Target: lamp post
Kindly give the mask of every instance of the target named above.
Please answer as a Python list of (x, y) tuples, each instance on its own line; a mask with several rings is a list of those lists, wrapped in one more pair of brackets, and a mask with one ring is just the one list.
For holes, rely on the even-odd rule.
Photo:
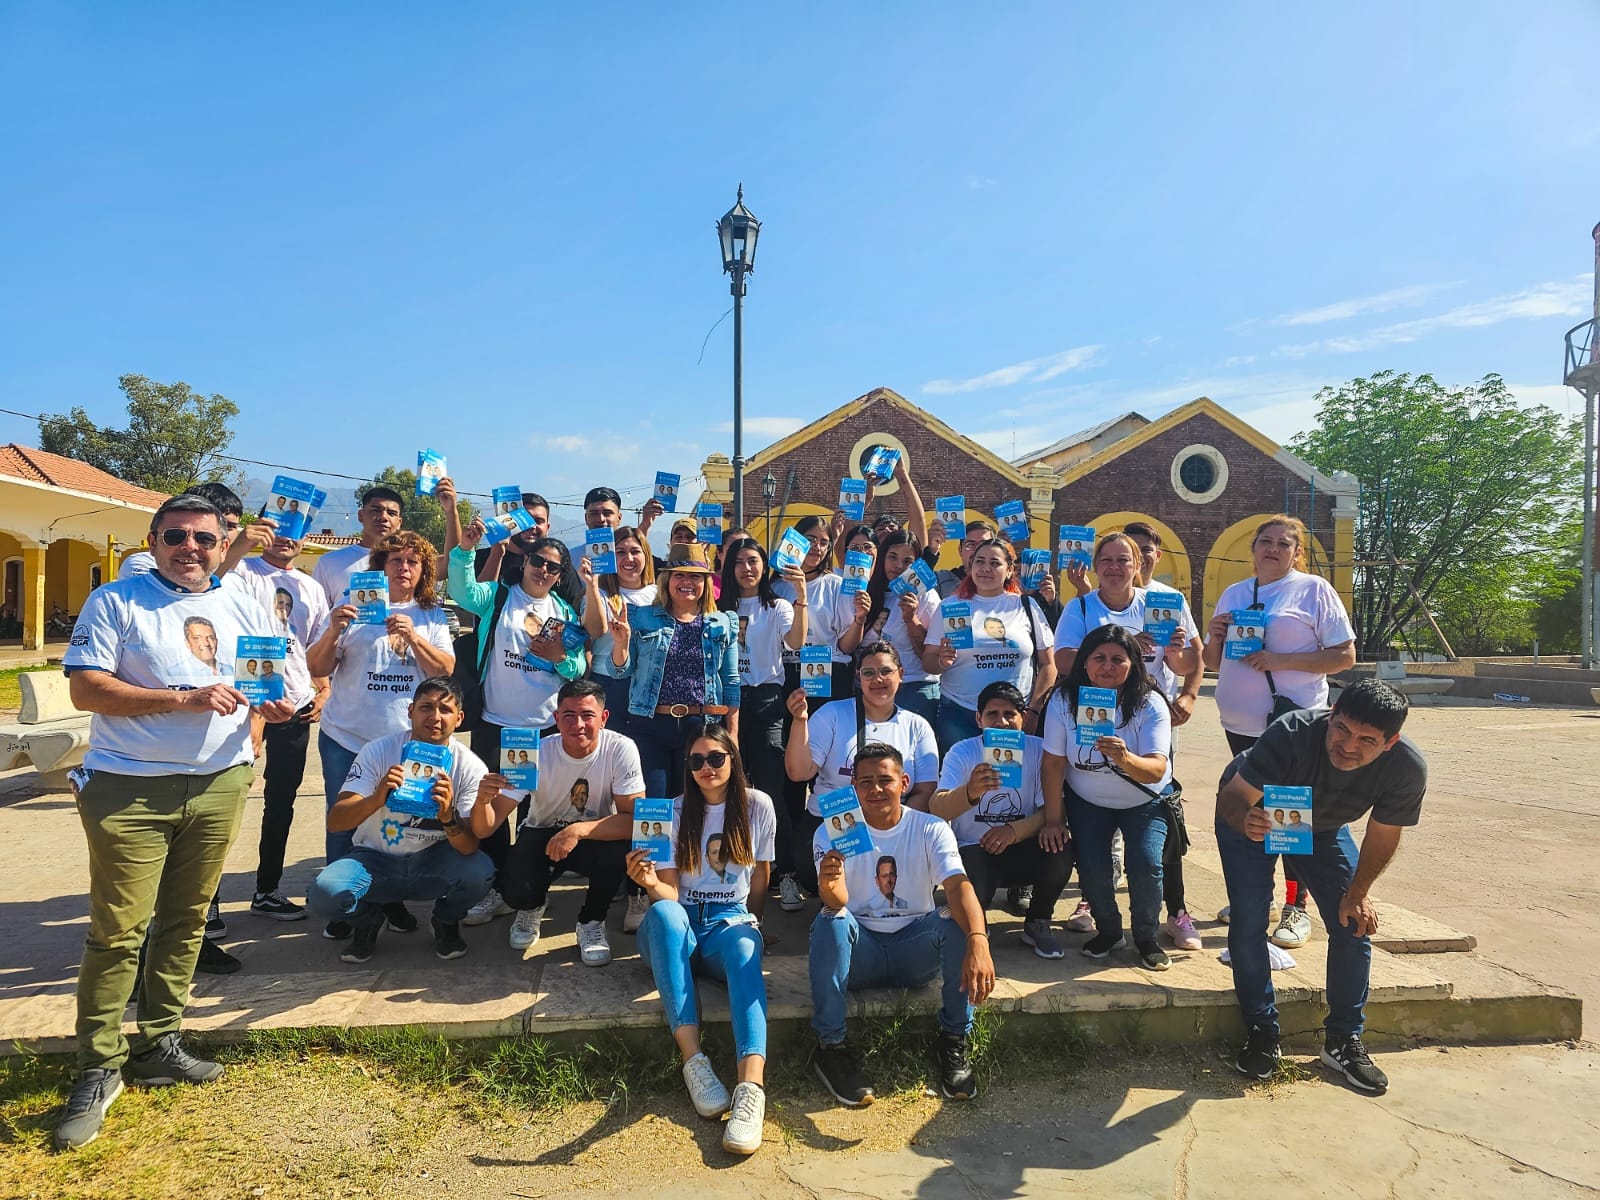
[(762, 492), (765, 508), (764, 521), (765, 543), (769, 557), (772, 550), (772, 531), (770, 521), (771, 506), (777, 492), (777, 480), (769, 468), (762, 481)]
[(724, 271), (731, 276), (731, 293), (734, 299), (733, 407), (733, 522), (735, 527), (743, 527), (743, 474), (745, 462), (742, 452), (742, 301), (746, 290), (745, 277), (751, 273), (761, 224), (743, 205), (741, 183), (735, 205), (717, 223)]

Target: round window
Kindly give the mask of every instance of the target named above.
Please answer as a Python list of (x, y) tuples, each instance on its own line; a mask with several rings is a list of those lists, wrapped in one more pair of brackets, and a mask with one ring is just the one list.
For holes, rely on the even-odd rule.
[(1209, 492), (1215, 483), (1216, 471), (1213, 462), (1205, 455), (1196, 453), (1189, 456), (1182, 461), (1179, 468), (1180, 480), (1189, 491), (1197, 493)]
[(1218, 498), (1227, 486), (1229, 473), (1226, 459), (1214, 446), (1196, 443), (1183, 448), (1171, 461), (1171, 483), (1174, 490), (1181, 498), (1193, 504), (1207, 504)]

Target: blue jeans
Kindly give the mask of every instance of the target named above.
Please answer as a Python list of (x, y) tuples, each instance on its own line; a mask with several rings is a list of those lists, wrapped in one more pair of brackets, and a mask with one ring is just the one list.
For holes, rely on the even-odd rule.
[(896, 691), (895, 702), (897, 706), (923, 717), (932, 727), (935, 723), (940, 702), (940, 684), (936, 678), (913, 682), (903, 682)]
[[(1360, 855), (1347, 826), (1334, 831), (1314, 833), (1312, 854), (1294, 856), (1295, 879), (1314, 897), (1328, 934), (1326, 993), (1329, 1011), (1325, 1024), (1327, 1042), (1336, 1043), (1363, 1031), (1363, 1011), (1369, 988), (1371, 939), (1354, 935), (1351, 927), (1338, 923), (1338, 907), (1354, 876)], [(1246, 1026), (1279, 1032), (1266, 933), (1278, 855), (1265, 853), (1262, 843), (1249, 840), (1219, 817), (1214, 826), (1231, 908), (1228, 942), (1236, 994)]]
[(891, 933), (864, 928), (848, 910), (837, 913), (822, 910), (812, 924), (809, 948), (809, 975), (814, 1008), (813, 1027), (823, 1045), (832, 1045), (845, 1041), (848, 991), (874, 987), (916, 988), (940, 976), (942, 1001), (937, 1017), (941, 1031), (963, 1037), (970, 1031), (974, 1011), (961, 986), (967, 938), (955, 921), (935, 910)]
[(686, 906), (676, 901), (657, 901), (651, 906), (638, 931), (638, 951), (652, 971), (670, 1029), (675, 1031), (684, 1025), (700, 1025), (693, 976), (697, 971), (721, 980), (727, 985), (737, 1058), (767, 1054), (767, 998), (762, 969), (763, 939), (758, 927), (750, 923), (729, 923), (727, 918), (747, 915), (743, 904), (695, 904)]
[[(327, 810), (331, 810), (337, 800), (344, 782), (358, 753), (350, 750), (319, 729), (318, 734), (318, 746), (325, 792)], [(353, 844), (354, 830), (339, 832), (326, 832), (325, 837), (326, 862), (330, 864), (350, 853)]]
[(410, 900), (434, 902), (433, 919), (444, 924), (456, 924), (488, 890), (494, 869), (488, 856), (479, 851), (464, 856), (443, 840), (411, 855), (393, 855), (366, 848), (352, 848), (349, 854), (322, 869), (308, 893), (308, 906), (323, 921), (347, 920), (359, 929), (382, 921), (382, 905)]
[(1089, 904), (1098, 934), (1118, 933), (1122, 930), (1122, 917), (1117, 905), (1112, 864), (1113, 832), (1122, 831), (1126, 848), (1125, 865), (1129, 888), (1133, 940), (1137, 947), (1157, 943), (1163, 891), (1162, 857), (1167, 827), (1159, 802), (1152, 800), (1131, 809), (1111, 809), (1078, 798), (1068, 786), (1066, 804), (1084, 899)]
[(977, 715), (973, 710), (965, 708), (946, 697), (941, 697), (938, 704), (934, 726), (935, 737), (941, 760), (951, 747), (960, 741), (979, 736), (980, 731), (977, 722)]

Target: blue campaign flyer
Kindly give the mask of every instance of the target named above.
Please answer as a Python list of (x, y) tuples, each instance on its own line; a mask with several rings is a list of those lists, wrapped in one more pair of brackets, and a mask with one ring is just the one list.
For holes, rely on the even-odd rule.
[(484, 546), (491, 547), (507, 540), (515, 534), (533, 528), (534, 522), (530, 513), (520, 505), (504, 514), (485, 519), (485, 533), (482, 540)]
[(985, 761), (995, 768), (1002, 786), (1018, 789), (1022, 786), (1023, 759), (1025, 746), (1024, 733), (1020, 730), (989, 728), (982, 731), (982, 741)]
[(1267, 615), (1259, 610), (1234, 610), (1231, 615), (1224, 646), (1224, 658), (1231, 660), (1243, 659), (1263, 649)]
[(863, 467), (864, 474), (886, 483), (892, 479), (902, 454), (898, 449), (880, 445), (874, 448)]
[(522, 507), (521, 497), (522, 493), (520, 486), (507, 485), (493, 488), (491, 494), (491, 515), (495, 517), (503, 517)]
[(965, 515), (966, 503), (964, 495), (937, 497), (935, 503), (936, 519), (941, 526), (947, 540), (959, 541), (965, 538)]
[(633, 823), (632, 850), (644, 850), (648, 852), (647, 861), (658, 867), (673, 867), (671, 836), (672, 832), (673, 800), (668, 798), (638, 798), (633, 803)]
[(865, 519), (865, 506), (866, 484), (865, 479), (848, 478), (841, 480), (838, 507), (848, 521), (860, 523)]
[(454, 757), (449, 746), (413, 741), (403, 744), (402, 759), (403, 782), (389, 796), (386, 804), (390, 811), (427, 818), (439, 818), (439, 807), (433, 790), (437, 776), (448, 776)]
[(540, 734), (538, 729), (506, 727), (501, 729), (500, 744), (501, 761), (499, 773), (504, 776), (513, 789), (529, 793), (538, 787), (538, 755)]
[(845, 787), (818, 796), (818, 806), (831, 848), (846, 858), (874, 852), (874, 844), (857, 796), (852, 787)]
[(776, 572), (791, 567), (799, 567), (810, 554), (811, 546), (810, 540), (791, 527), (785, 529), (781, 538), (772, 555), (772, 567)]
[(447, 475), (446, 457), (432, 448), (419, 450), (417, 455), (416, 494), (420, 496), (430, 496), (435, 493), (438, 481)]
[(654, 497), (661, 504), (664, 512), (675, 513), (681, 481), (680, 474), (658, 471), (655, 476)]
[(1075, 565), (1088, 569), (1091, 565), (1096, 531), (1093, 527), (1062, 525), (1058, 528), (1057, 565), (1059, 570), (1066, 570)]
[(1307, 786), (1267, 785), (1264, 789), (1263, 806), (1272, 822), (1264, 840), (1265, 851), (1270, 854), (1313, 854), (1312, 803), (1312, 788)]
[(827, 646), (817, 646), (805, 645), (799, 651), (799, 665), (801, 689), (809, 697), (827, 698), (831, 696), (832, 686), (831, 676), (832, 664), (831, 649)]
[(973, 649), (973, 631), (971, 627), (971, 603), (966, 601), (947, 600), (941, 603), (941, 613), (944, 627), (943, 638), (955, 649)]
[(585, 535), (587, 554), (592, 570), (598, 574), (614, 574), (617, 570), (615, 551), (614, 530), (607, 526), (600, 528), (586, 530)]
[(1178, 626), (1183, 604), (1183, 598), (1180, 593), (1152, 590), (1147, 591), (1145, 598), (1145, 615), (1143, 630), (1157, 646), (1166, 647), (1171, 645)]
[(1037, 592), (1042, 585), (1050, 569), (1051, 553), (1046, 549), (1035, 549), (1027, 548), (1020, 552), (1021, 565), (1020, 586), (1024, 592)]
[(274, 520), (277, 536), (300, 540), (307, 531), (308, 518), (313, 507), (312, 502), (317, 489), (312, 484), (280, 475), (274, 478), (270, 494), (261, 514)]
[(872, 555), (862, 551), (847, 551), (845, 559), (843, 581), (840, 594), (853, 595), (865, 590), (870, 579), (874, 560)]
[[(544, 619), (537, 636), (540, 641), (560, 641), (564, 659), (586, 643), (587, 635), (581, 624), (576, 622), (568, 622), (556, 617)], [(537, 669), (555, 672), (558, 665), (537, 654), (530, 654), (527, 661)]]
[(316, 518), (327, 499), (327, 492), (321, 489), (314, 489), (304, 523), (306, 534), (312, 532)]
[(354, 624), (383, 624), (388, 620), (389, 592), (387, 575), (382, 571), (362, 571), (351, 574), (346, 600), (358, 609)]
[(721, 546), (723, 538), (722, 520), (723, 516), (723, 507), (721, 503), (709, 502), (696, 505), (696, 541), (702, 544)]
[(933, 571), (923, 559), (917, 558), (894, 580), (890, 584), (890, 591), (897, 595), (908, 595), (919, 598), (938, 582)]
[(1093, 746), (1101, 736), (1113, 736), (1116, 716), (1117, 692), (1110, 688), (1080, 687), (1077, 692), (1076, 731), (1076, 745), (1081, 746)]
[(283, 699), (285, 694), (284, 666), (287, 656), (287, 639), (282, 637), (241, 636), (237, 640), (235, 663), (235, 686), (253, 705)]
[(1025, 544), (1030, 538), (1029, 521), (1023, 501), (1019, 500), (1005, 501), (995, 507), (995, 516), (1003, 535), (1014, 544)]

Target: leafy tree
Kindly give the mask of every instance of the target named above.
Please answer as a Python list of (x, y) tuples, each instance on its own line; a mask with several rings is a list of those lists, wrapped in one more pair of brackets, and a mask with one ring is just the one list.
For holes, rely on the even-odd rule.
[(129, 482), (161, 492), (178, 493), (201, 481), (219, 481), (236, 488), (243, 482), (243, 472), (222, 457), (234, 438), (231, 421), (239, 415), (239, 407), (220, 394), (205, 395), (194, 391), (185, 383), (163, 384), (132, 374), (119, 377), (119, 387), (128, 400), (129, 426), (125, 429), (97, 427), (80, 406), (65, 414), (39, 416), (41, 449), (88, 463)]
[[(359, 504), (370, 487), (383, 486), (393, 489), (405, 498), (402, 528), (417, 532), (441, 549), (444, 543), (445, 525), (443, 506), (432, 496), (415, 495), (417, 478), (415, 470), (387, 466), (377, 473), (368, 484), (358, 486), (356, 490)], [(457, 508), (463, 527), (477, 515), (477, 508), (466, 500), (458, 499)]]
[(1320, 392), (1317, 426), (1289, 443), (1293, 451), (1323, 471), (1348, 470), (1363, 483), (1355, 548), (1357, 562), (1353, 618), (1362, 657), (1378, 657), (1421, 616), (1421, 603), (1458, 612), (1468, 596), (1484, 600), (1491, 592), (1526, 602), (1522, 608), (1497, 603), (1462, 629), (1472, 644), (1506, 643), (1528, 637), (1532, 601), (1548, 589), (1578, 495), (1581, 472), (1581, 432), (1547, 407), (1519, 407), (1497, 374), (1464, 388), (1448, 389), (1431, 377), (1384, 372)]

